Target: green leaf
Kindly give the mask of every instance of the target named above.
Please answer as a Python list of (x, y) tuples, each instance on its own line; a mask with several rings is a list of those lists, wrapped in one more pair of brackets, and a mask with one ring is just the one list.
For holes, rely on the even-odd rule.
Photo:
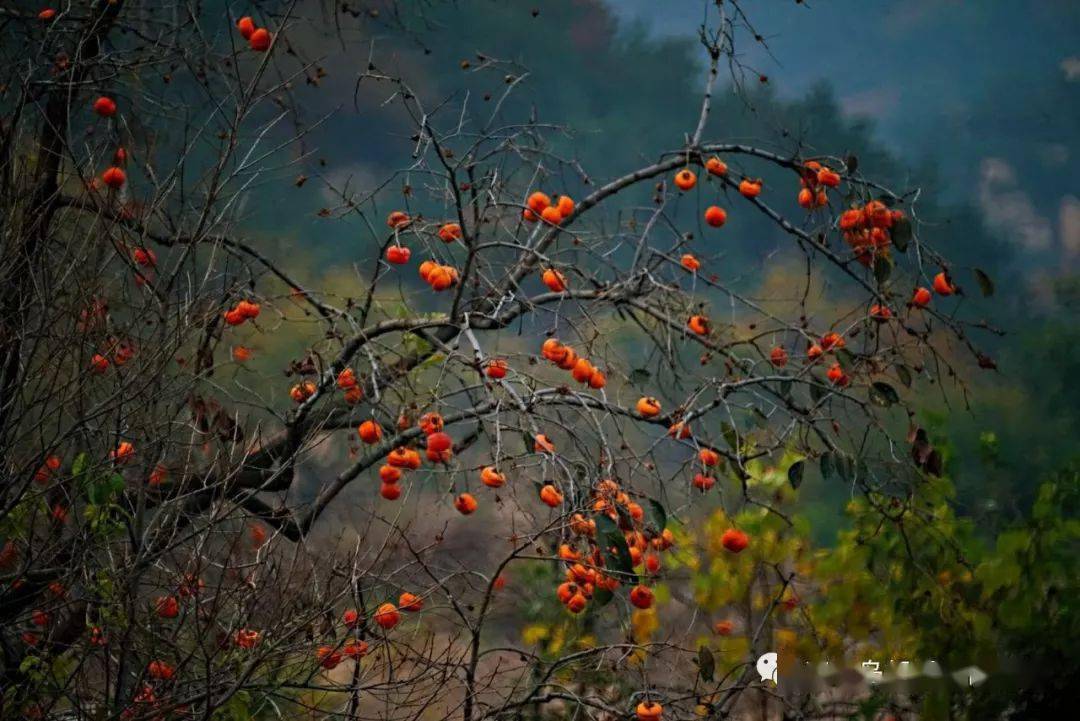
[(827, 481), (837, 472), (834, 456), (831, 452), (824, 452), (819, 459), (820, 471), (823, 479)]
[(614, 508), (619, 521), (619, 526), (622, 528), (629, 528), (634, 526), (635, 520), (626, 507), (620, 504), (614, 504)]
[(632, 369), (629, 375), (629, 381), (633, 384), (643, 384), (649, 382), (652, 376), (651, 372), (643, 368)]
[(851, 483), (855, 478), (855, 465), (852, 460), (844, 456), (838, 455), (834, 457), (836, 473), (839, 479), (847, 483)]
[(872, 384), (869, 393), (870, 400), (881, 407), (887, 407), (899, 402), (899, 396), (896, 390), (889, 384), (882, 381), (877, 381)]
[(844, 372), (849, 374), (854, 371), (855, 357), (852, 353), (845, 348), (836, 349), (836, 358)]
[(793, 489), (798, 489), (802, 483), (804, 472), (804, 462), (800, 460), (791, 465), (788, 470), (788, 480)]
[(712, 682), (715, 674), (715, 660), (708, 646), (702, 645), (699, 649), (697, 660), (698, 664), (699, 675), (702, 680), (706, 682)]
[(637, 583), (636, 575), (633, 570), (633, 562), (625, 538), (613, 521), (605, 515), (597, 515), (595, 519), (597, 526), (597, 536), (604, 550), (605, 564), (609, 569), (621, 572), (624, 576), (620, 577), (621, 581), (626, 582), (627, 575), (633, 584)]
[(19, 666), (19, 671), (22, 673), (26, 673), (41, 663), (41, 659), (39, 657), (32, 655), (26, 655), (21, 662)]
[(650, 519), (658, 532), (662, 532), (667, 526), (667, 517), (666, 510), (659, 501), (649, 498), (649, 507), (651, 511)]
[(913, 236), (911, 223), (909, 219), (905, 216), (895, 223), (891, 231), (891, 238), (893, 246), (897, 248), (900, 252), (906, 252), (908, 246)]
[(739, 449), (738, 435), (734, 427), (726, 421), (721, 423), (721, 427), (722, 435), (733, 452), (738, 453)]
[(216, 709), (211, 717), (215, 721), (248, 721), (252, 718), (250, 708), (251, 699), (249, 693), (241, 691), (235, 694), (224, 704)]
[(88, 493), (88, 498), (91, 503), (97, 505), (108, 505), (118, 494), (122, 492), (125, 486), (125, 482), (122, 476), (118, 473), (114, 473), (109, 476), (102, 479), (90, 486)]
[[(435, 352), (437, 353), (433, 353), (417, 366), (417, 369), (421, 369), (440, 364), (445, 360), (445, 356), (443, 354)], [(417, 353), (419, 356), (428, 351), (424, 350)]]
[(895, 368), (897, 375), (900, 380), (906, 387), (910, 388), (912, 383), (912, 378), (910, 370), (906, 366), (898, 364)]
[(596, 608), (600, 608), (608, 604), (614, 597), (613, 592), (603, 587), (595, 589), (592, 599), (591, 607)]
[(73, 477), (78, 481), (86, 469), (88, 461), (87, 454), (84, 452), (77, 455), (72, 464), (71, 471)]
[(893, 265), (891, 259), (883, 255), (879, 255), (875, 258), (873, 270), (875, 278), (879, 284), (883, 285), (887, 282), (891, 274)]
[(994, 284), (989, 275), (979, 268), (974, 268), (973, 271), (977, 282), (984, 297), (989, 297), (993, 295), (995, 290)]

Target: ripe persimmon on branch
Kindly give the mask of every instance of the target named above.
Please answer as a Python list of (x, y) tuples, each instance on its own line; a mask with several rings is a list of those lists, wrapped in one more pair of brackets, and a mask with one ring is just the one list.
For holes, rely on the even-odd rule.
[[(736, 39), (755, 34), (738, 3), (709, 3), (700, 35), (707, 66), (702, 102), (685, 137), (614, 178), (595, 181), (556, 141), (563, 129), (515, 115), (513, 96), (528, 84), (528, 70), (486, 55), (469, 72), (506, 77), (490, 111), (466, 94), (432, 97), (380, 66), (378, 42), (353, 82), (356, 100), (400, 116), (412, 148), (384, 181), (341, 179), (312, 150), (326, 117), (306, 118), (296, 85), (321, 82), (321, 39), (357, 44), (349, 31), (311, 19), (315, 3), (291, 3), (233, 19), (222, 8), (101, 0), (84, 5), (5, 15), (2, 147), (4, 232), (1, 426), (5, 461), (0, 522), (0, 608), (4, 713), (110, 718), (328, 716), (507, 718), (568, 705), (592, 716), (635, 714), (642, 721), (731, 712), (753, 680), (751, 665), (714, 677), (687, 626), (656, 641), (634, 640), (630, 612), (653, 609), (665, 570), (680, 527), (691, 527), (703, 507), (754, 508), (790, 523), (771, 489), (752, 482), (762, 463), (780, 468), (796, 489), (811, 463), (880, 505), (883, 521), (917, 505), (919, 483), (942, 466), (926, 432), (906, 423), (916, 387), (948, 377), (961, 389), (968, 358), (990, 366), (945, 298), (957, 293), (943, 257), (920, 236), (915, 189), (893, 192), (865, 177), (855, 163), (787, 142), (763, 146), (727, 141), (711, 114), (722, 60), (740, 88)], [(357, 259), (347, 280), (318, 277), (297, 256), (314, 238), (276, 238), (248, 208), (273, 205), (286, 177), (322, 187), (322, 222), (347, 229)], [(497, 637), (515, 603), (503, 587), (523, 584), (535, 568), (556, 569), (544, 593), (587, 622), (593, 643), (552, 656)], [(732, 239), (729, 219), (763, 216), (784, 240), (775, 260), (804, 268), (777, 297), (762, 296), (743, 270), (708, 256)], [(780, 563), (760, 570), (766, 604), (747, 613), (748, 649), (760, 650), (773, 612), (788, 602), (797, 573)], [(610, 689), (566, 677), (585, 668), (627, 675)], [(732, 526), (719, 541), (730, 555), (753, 547), (754, 538)], [(780, 168), (791, 181), (781, 188), (758, 180), (763, 168)]]

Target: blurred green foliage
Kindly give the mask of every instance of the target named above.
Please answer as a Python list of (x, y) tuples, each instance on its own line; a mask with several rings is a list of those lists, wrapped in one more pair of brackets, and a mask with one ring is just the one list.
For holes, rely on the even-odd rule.
[[(931, 659), (951, 671), (974, 664), (989, 672), (994, 682), (970, 690), (947, 683), (918, 697), (924, 719), (993, 719), (1009, 708), (1014, 718), (1046, 718), (1065, 709), (1068, 679), (1080, 673), (1075, 647), (1080, 641), (1080, 519), (1080, 466), (1070, 466), (1042, 480), (1030, 513), (989, 540), (977, 531), (973, 520), (954, 511), (955, 490), (949, 478), (926, 478), (912, 504), (879, 495), (853, 499), (844, 511), (850, 525), (825, 546), (808, 542), (809, 522), (797, 514), (788, 519), (761, 507), (747, 506), (729, 515), (721, 509), (690, 520), (677, 531), (677, 548), (664, 559), (664, 577), (653, 585), (658, 603), (651, 610), (631, 612), (632, 636), (637, 644), (661, 639), (667, 626), (695, 619), (696, 646), (705, 648), (720, 677), (768, 649), (777, 649), (788, 663), (828, 661), (851, 668), (863, 660), (910, 659), (917, 667)], [(559, 582), (556, 564), (533, 562), (515, 575), (515, 583), (535, 589), (518, 608), (525, 622), (520, 639), (550, 661), (574, 649), (589, 649), (606, 636), (598, 614), (569, 615), (555, 600), (550, 590)], [(792, 457), (774, 467), (752, 469), (750, 484), (782, 489)], [(734, 526), (751, 535), (750, 547), (736, 555), (722, 547), (722, 532)], [(780, 513), (798, 506), (797, 492), (787, 489), (776, 496)], [(688, 576), (690, 597), (676, 590)]]

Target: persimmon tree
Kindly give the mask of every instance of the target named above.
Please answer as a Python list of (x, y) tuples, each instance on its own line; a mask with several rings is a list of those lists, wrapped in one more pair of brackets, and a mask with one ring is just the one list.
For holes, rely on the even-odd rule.
[[(726, 717), (756, 682), (749, 656), (723, 675), (709, 670), (690, 620), (644, 635), (634, 622), (657, 603), (654, 586), (677, 587), (665, 567), (680, 534), (720, 507), (791, 527), (772, 486), (753, 481), (768, 467), (792, 487), (816, 472), (864, 497), (882, 522), (935, 523), (920, 507), (920, 487), (942, 467), (931, 437), (911, 422), (913, 402), (927, 389), (964, 392), (970, 366), (993, 366), (970, 334), (988, 327), (960, 316), (953, 270), (920, 230), (917, 186), (888, 190), (845, 157), (782, 137), (756, 144), (727, 140), (711, 111), (714, 92), (738, 92), (753, 72), (741, 64), (737, 44), (760, 38), (737, 2), (707, 3), (699, 37), (704, 60), (702, 103), (687, 110), (687, 133), (613, 178), (593, 178), (557, 141), (562, 128), (511, 114), (506, 101), (528, 84), (528, 70), (483, 54), (467, 71), (492, 77), (491, 98), (429, 97), (380, 62), (379, 47), (320, 15), (317, 3), (264, 3), (240, 17), (221, 6), (99, 0), (44, 9), (4, 11), (2, 383), (0, 425), (4, 446), (0, 611), (5, 712), (40, 716), (69, 711), (101, 718), (412, 717), (513, 718), (555, 707), (591, 716)], [(354, 80), (357, 95), (398, 114), (412, 146), (391, 176), (362, 186), (322, 171), (312, 146), (321, 119), (306, 116), (299, 88), (319, 82), (321, 46), (329, 40), (371, 48)], [(250, 211), (287, 185), (322, 184), (327, 208), (296, 208), (347, 228), (358, 258), (347, 281), (318, 285), (300, 258), (308, 238), (273, 238)], [(717, 257), (739, 215), (764, 217), (781, 241), (775, 259), (801, 268), (782, 293), (762, 297), (744, 271)], [(538, 584), (558, 612), (587, 628), (587, 644), (541, 650), (504, 630)], [(766, 622), (787, 596), (751, 610), (743, 633), (748, 654), (764, 650)], [(732, 523), (715, 537), (725, 553), (738, 554), (758, 540)], [(781, 169), (790, 180), (779, 187), (759, 181), (764, 168)], [(570, 681), (587, 675), (610, 680), (595, 694)], [(775, 564), (784, 590), (797, 581), (797, 567)], [(327, 4), (334, 17), (356, 17), (355, 9)]]

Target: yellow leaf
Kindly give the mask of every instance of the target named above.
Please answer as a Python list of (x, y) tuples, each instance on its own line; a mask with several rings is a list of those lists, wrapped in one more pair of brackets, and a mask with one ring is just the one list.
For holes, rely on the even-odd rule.
[(533, 624), (523, 628), (522, 633), (523, 642), (528, 645), (535, 645), (546, 639), (550, 636), (550, 629), (542, 624)]
[(790, 629), (776, 629), (774, 632), (774, 644), (776, 648), (783, 650), (794, 646), (798, 638), (798, 634), (794, 631)]
[(637, 610), (632, 613), (631, 622), (634, 638), (637, 643), (645, 643), (650, 639), (651, 635), (659, 626), (657, 615), (654, 608), (644, 610)]

